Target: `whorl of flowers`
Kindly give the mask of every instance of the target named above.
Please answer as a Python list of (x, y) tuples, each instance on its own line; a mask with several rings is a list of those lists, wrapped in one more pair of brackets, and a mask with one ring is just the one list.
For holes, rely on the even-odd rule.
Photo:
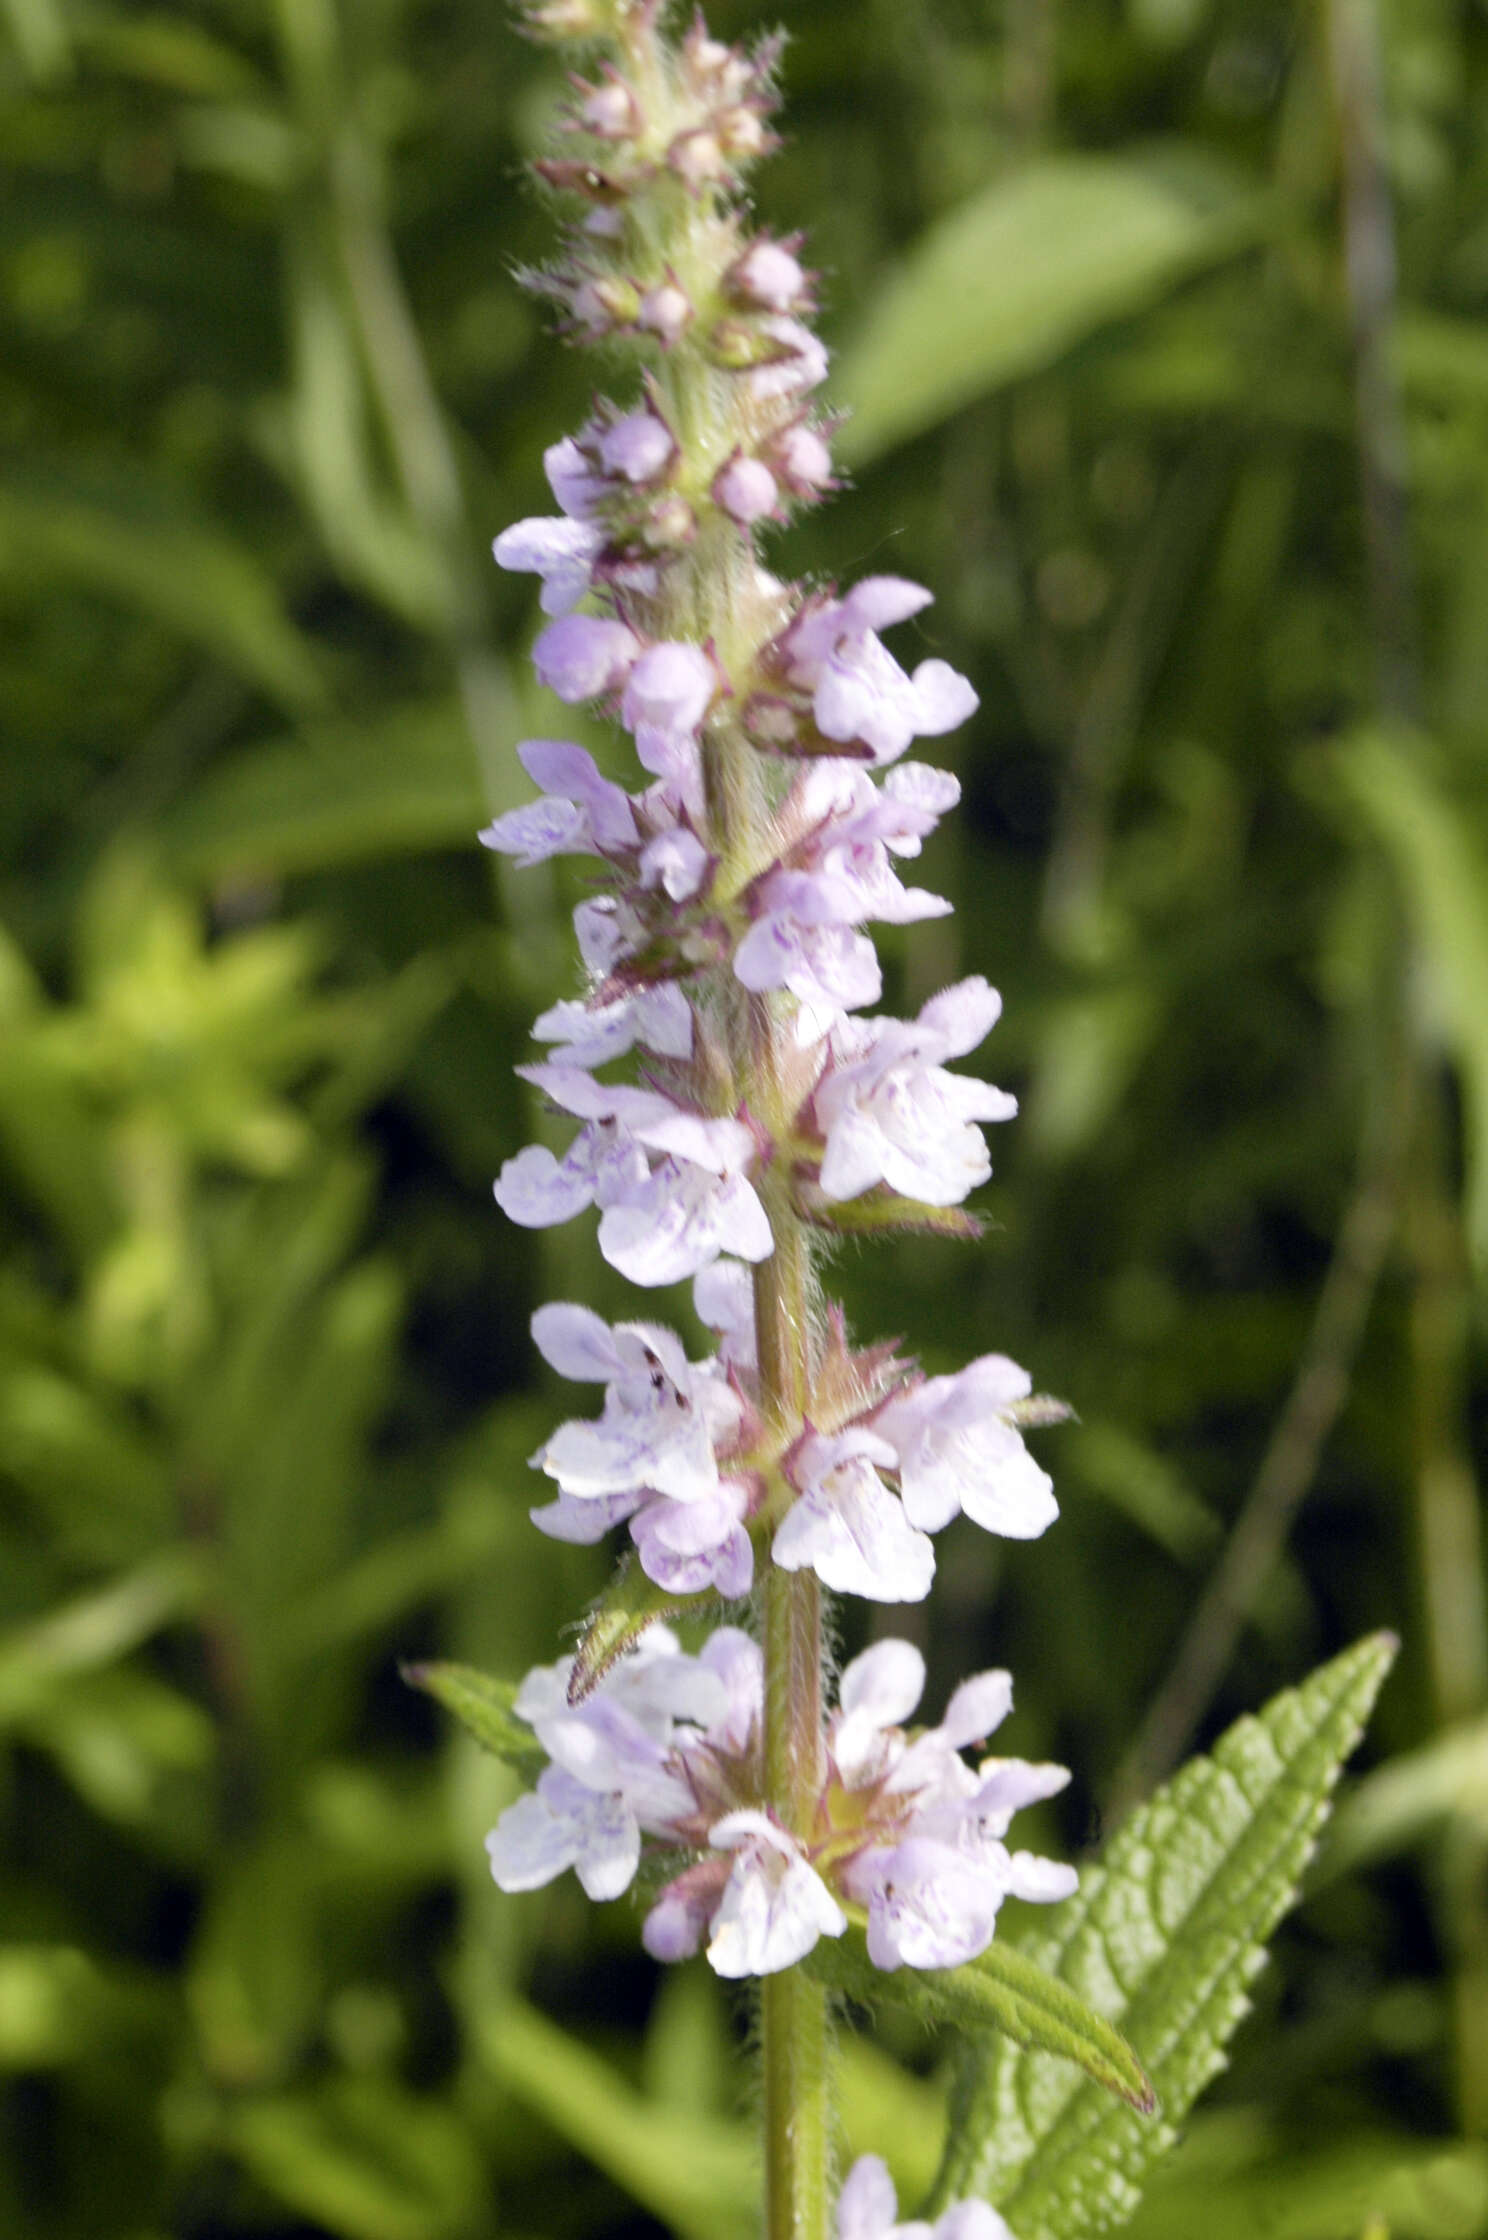
[[(1073, 1888), (1073, 1871), (1005, 1845), (1011, 1815), (1063, 1786), (1063, 1768), (965, 1757), (1009, 1712), (1009, 1676), (984, 1672), (957, 1688), (939, 1727), (908, 1729), (925, 1677), (918, 1650), (886, 1639), (845, 1668), (831, 1713), (819, 1711), (820, 1588), (891, 1602), (923, 1599), (934, 1577), (933, 1535), (959, 1514), (1014, 1539), (1039, 1535), (1057, 1515), (1050, 1483), (1020, 1434), (1063, 1413), (998, 1353), (932, 1378), (890, 1347), (856, 1348), (815, 1287), (813, 1236), (912, 1227), (975, 1235), (964, 1201), (991, 1173), (984, 1128), (1015, 1113), (1007, 1093), (955, 1068), (997, 1023), (999, 996), (978, 976), (941, 990), (910, 1023), (871, 1013), (883, 984), (868, 925), (942, 915), (949, 905), (900, 876), (960, 792), (951, 774), (904, 758), (913, 741), (950, 732), (977, 707), (968, 681), (933, 654), (905, 668), (881, 635), (922, 615), (931, 594), (887, 574), (839, 590), (778, 581), (760, 558), (760, 537), (832, 489), (831, 424), (813, 402), (827, 370), (799, 240), (750, 231), (741, 189), (749, 164), (771, 147), (773, 45), (747, 53), (712, 39), (698, 18), (675, 42), (661, 34), (656, 0), (528, 0), (526, 26), (541, 40), (604, 42), (600, 61), (573, 79), (562, 153), (537, 168), (575, 211), (559, 263), (531, 279), (576, 339), (634, 353), (638, 382), (545, 454), (556, 513), (520, 521), (496, 538), (497, 562), (541, 578), (537, 676), (561, 700), (619, 720), (640, 777), (622, 785), (578, 743), (542, 737), (517, 747), (539, 798), (494, 820), (482, 841), (521, 864), (580, 855), (595, 876), (574, 920), (588, 987), (535, 1022), (544, 1057), (520, 1072), (574, 1131), (561, 1150), (531, 1145), (503, 1166), (495, 1195), (513, 1221), (538, 1228), (596, 1209), (600, 1253), (635, 1285), (693, 1282), (694, 1308), (718, 1346), (698, 1361), (672, 1329), (557, 1302), (533, 1317), (535, 1344), (558, 1375), (602, 1388), (598, 1414), (564, 1422), (532, 1459), (554, 1489), (533, 1520), (554, 1537), (592, 1543), (622, 1525), (660, 1597), (736, 1602), (752, 1592), (784, 1614), (794, 1677), (775, 1688), (766, 1648), (730, 1625), (691, 1655), (659, 1624), (597, 1681), (573, 1659), (529, 1674), (514, 1705), (551, 1762), (488, 1839), (494, 1875), (504, 1890), (532, 1889), (572, 1866), (592, 1897), (618, 1896), (651, 1858), (645, 1944), (663, 1960), (703, 1950), (723, 1976), (772, 1975), (857, 1923), (879, 1968), (956, 1966), (986, 1949), (1004, 1896), (1051, 1901)], [(860, 2164), (842, 2193), (842, 2240), (889, 2240), (896, 2208), (881, 2167)], [(948, 2212), (943, 2239), (994, 2240), (999, 2222), (975, 2204), (974, 2233)]]
[(926, 1674), (920, 1652), (902, 1640), (883, 1640), (845, 1667), (826, 1733), (825, 1767), (810, 1828), (797, 1835), (782, 1828), (769, 1810), (762, 1750), (764, 1661), (758, 1644), (737, 1628), (717, 1629), (697, 1656), (686, 1655), (669, 1629), (659, 1625), (578, 1704), (568, 1700), (573, 1659), (530, 1673), (515, 1703), (552, 1761), (534, 1791), (508, 1809), (487, 1841), (493, 1875), (506, 1891), (530, 1890), (573, 1866), (590, 1896), (610, 1899), (630, 1886), (647, 1838), (656, 1850), (691, 1858), (661, 1888), (646, 1918), (643, 1940), (655, 1958), (675, 1961), (705, 1946), (715, 1971), (727, 1977), (767, 1974), (800, 1961), (821, 1936), (841, 1936), (853, 1907), (865, 1918), (869, 1957), (881, 1968), (958, 1966), (987, 1948), (1005, 1895), (1043, 1902), (1067, 1896), (1076, 1885), (1073, 1869), (1004, 1846), (1010, 1819), (1022, 1806), (1056, 1794), (1069, 1779), (1063, 1767), (987, 1757), (973, 1770), (959, 1753), (994, 1732), (1012, 1706), (1011, 1677), (1001, 1670), (978, 1674), (957, 1687), (940, 1726), (907, 1733), (901, 1724), (918, 1705)]

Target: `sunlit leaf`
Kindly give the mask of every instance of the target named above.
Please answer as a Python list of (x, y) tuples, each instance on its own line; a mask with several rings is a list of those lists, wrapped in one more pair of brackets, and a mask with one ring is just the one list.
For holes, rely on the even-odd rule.
[(422, 702), (356, 723), (313, 727), (304, 735), (245, 750), (196, 788), (165, 828), (164, 843), (172, 861), (194, 876), (278, 874), (450, 846), (468, 849), (489, 813), (468, 731), (457, 701)]
[(1256, 198), (1220, 171), (1193, 180), (1138, 159), (1065, 154), (1041, 159), (992, 185), (930, 228), (882, 291), (862, 333), (847, 350), (837, 383), (853, 409), (841, 440), (849, 460), (863, 463), (933, 425), (974, 399), (1051, 363), (1101, 326), (1138, 311), (1190, 274), (1231, 255), (1255, 238), (1261, 215)]
[(1083, 1869), (1080, 1890), (1050, 1917), (1052, 1925), (1020, 1939), (1026, 1956), (1058, 1974), (1126, 2034), (1151, 2076), (1164, 2108), (1160, 2121), (1144, 2121), (1051, 2056), (998, 2040), (977, 2048), (967, 2062), (935, 2196), (941, 2203), (978, 2192), (1001, 2209), (1022, 2240), (1078, 2240), (1125, 2221), (1198, 2092), (1224, 2064), (1226, 2043), (1248, 2008), (1246, 1987), (1263, 1961), (1265, 1941), (1295, 1895), (1340, 1766), (1354, 1746), (1398, 1644), (1389, 1635), (1368, 1638), (1228, 1731), (1210, 1757), (1196, 1757), (1121, 1829), (1101, 1865)]
[(570, 1684), (570, 1698), (577, 1702), (588, 1696), (617, 1661), (633, 1649), (649, 1626), (664, 1619), (687, 1614), (716, 1612), (721, 1606), (718, 1597), (707, 1592), (688, 1595), (668, 1591), (649, 1579), (636, 1560), (624, 1560), (587, 1618), (575, 1657)]
[(979, 1958), (958, 1968), (879, 1970), (869, 1960), (861, 1926), (853, 1926), (843, 1938), (819, 1941), (807, 1963), (809, 1972), (864, 2004), (901, 2005), (923, 2023), (949, 2025), (972, 2039), (999, 2032), (1021, 2047), (1039, 2049), (1082, 2070), (1097, 2083), (1148, 2117), (1156, 2105), (1152, 2085), (1123, 2036), (1062, 1981), (999, 1938)]
[(417, 2096), (387, 2079), (343, 2078), (317, 2091), (245, 2101), (236, 2109), (227, 2131), (230, 2148), (256, 2179), (281, 2201), (344, 2240), (462, 2240), (480, 2213), (485, 2189), (481, 2164), (470, 2136), (451, 2109), (429, 2096)]
[(171, 513), (70, 478), (64, 472), (11, 471), (0, 485), (0, 574), (28, 584), (47, 577), (71, 581), (154, 618), (211, 652), (289, 711), (304, 711), (322, 700), (322, 686), (311, 651), (284, 611), (275, 583), (252, 554), (214, 526), (180, 512)]
[(547, 1766), (547, 1754), (536, 1741), (530, 1727), (512, 1710), (517, 1684), (501, 1681), (468, 1666), (444, 1662), (402, 1666), (402, 1676), (408, 1684), (434, 1697), (482, 1746), (531, 1780)]

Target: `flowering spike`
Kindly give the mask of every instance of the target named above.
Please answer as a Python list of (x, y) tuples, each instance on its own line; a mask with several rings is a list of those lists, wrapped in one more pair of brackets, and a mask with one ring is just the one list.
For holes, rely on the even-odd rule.
[[(964, 1202), (992, 1171), (984, 1129), (1016, 1112), (1009, 1094), (958, 1068), (996, 1024), (1001, 999), (980, 974), (961, 977), (906, 1022), (876, 1014), (884, 983), (868, 927), (945, 916), (949, 904), (902, 874), (960, 795), (955, 775), (908, 756), (975, 712), (975, 689), (924, 641), (928, 589), (887, 574), (838, 590), (780, 581), (763, 563), (762, 540), (833, 487), (830, 420), (812, 401), (828, 372), (800, 237), (752, 231), (742, 190), (750, 166), (771, 147), (778, 41), (748, 50), (713, 39), (700, 17), (669, 40), (654, 0), (526, 0), (533, 36), (590, 43), (564, 121), (565, 147), (537, 169), (573, 209), (562, 258), (535, 282), (571, 339), (611, 345), (637, 376), (544, 458), (557, 513), (516, 522), (495, 539), (497, 564), (539, 579), (536, 674), (559, 701), (618, 720), (634, 749), (623, 777), (559, 736), (519, 748), (539, 799), (493, 819), (482, 843), (525, 864), (581, 855), (595, 880), (573, 915), (587, 992), (550, 1005), (533, 1029), (544, 1056), (518, 1071), (574, 1132), (563, 1152), (532, 1144), (507, 1160), (494, 1188), (511, 1219), (538, 1228), (594, 1210), (601, 1256), (643, 1288), (693, 1279), (696, 1313), (718, 1342), (700, 1357), (663, 1321), (607, 1321), (573, 1301), (540, 1308), (532, 1335), (549, 1368), (599, 1395), (549, 1434), (532, 1459), (547, 1488), (532, 1521), (549, 1536), (588, 1545), (624, 1531), (631, 1547), (572, 1658), (527, 1676), (511, 1707), (544, 1755), (535, 1788), (502, 1816), (488, 1848), (501, 1887), (530, 1889), (571, 1868), (596, 1898), (629, 1888), (645, 1846), (666, 1860), (642, 1936), (658, 1959), (703, 1952), (721, 1976), (795, 1972), (823, 1942), (880, 1972), (957, 1970), (987, 1952), (1005, 1896), (1050, 1903), (1073, 1887), (1073, 1870), (1006, 1845), (1012, 1814), (1063, 1786), (1064, 1769), (1010, 1758), (968, 1762), (1012, 1706), (1009, 1676), (984, 1672), (956, 1689), (939, 1727), (909, 1727), (925, 1678), (918, 1650), (884, 1640), (842, 1672), (835, 1711), (822, 1708), (822, 1591), (907, 1603), (931, 1592), (937, 1533), (962, 1517), (1013, 1540), (1037, 1536), (1057, 1515), (1051, 1484), (1021, 1437), (1056, 1411), (1000, 1353), (932, 1378), (890, 1347), (856, 1348), (817, 1288), (815, 1231), (980, 1233)], [(842, 2240), (894, 2240), (896, 2205), (872, 2167), (843, 2187)], [(733, 1602), (764, 1638), (728, 1625), (686, 1650), (665, 1619), (704, 1619)], [(935, 2240), (1000, 2240), (995, 2218), (965, 2203), (942, 2219)], [(804, 2150), (786, 2112), (770, 2135), (772, 2159), (793, 2168)]]

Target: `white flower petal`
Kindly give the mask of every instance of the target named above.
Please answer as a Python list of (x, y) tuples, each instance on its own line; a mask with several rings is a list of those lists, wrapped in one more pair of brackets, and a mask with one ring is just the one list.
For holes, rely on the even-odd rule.
[(866, 2155), (858, 2158), (844, 2180), (839, 2193), (837, 2217), (837, 2240), (888, 2240), (897, 2216), (897, 2195), (887, 2165), (878, 2155)]

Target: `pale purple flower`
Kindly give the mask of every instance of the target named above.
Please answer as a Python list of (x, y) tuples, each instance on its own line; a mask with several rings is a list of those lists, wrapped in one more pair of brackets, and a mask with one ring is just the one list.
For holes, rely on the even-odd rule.
[(935, 1569), (933, 1542), (910, 1524), (898, 1499), (884, 1483), (878, 1467), (894, 1465), (894, 1449), (863, 1426), (851, 1426), (834, 1434), (808, 1433), (790, 1458), (789, 1472), (798, 1494), (775, 1533), (772, 1549), (774, 1563), (786, 1570), (812, 1569), (829, 1588), (883, 1602), (921, 1601), (929, 1591)]
[(528, 773), (544, 790), (545, 798), (501, 815), (478, 836), (485, 847), (516, 856), (524, 868), (558, 854), (577, 853), (623, 855), (637, 847), (639, 838), (633, 806), (623, 788), (603, 777), (589, 752), (573, 743), (550, 740), (531, 740), (520, 743), (516, 751)]
[(832, 902), (812, 873), (772, 873), (760, 892), (765, 912), (752, 924), (735, 950), (734, 971), (743, 985), (752, 990), (784, 988), (794, 994), (803, 1008), (799, 1039), (813, 1042), (833, 1024), (838, 1014), (876, 1001), (882, 991), (881, 970), (872, 940), (829, 914)]
[(766, 362), (751, 368), (743, 377), (756, 400), (762, 402), (805, 393), (819, 386), (826, 378), (830, 364), (826, 348), (810, 329), (790, 315), (770, 314), (757, 323), (778, 354)]
[(671, 1594), (692, 1594), (711, 1589), (727, 1601), (747, 1595), (753, 1580), (753, 1548), (744, 1520), (748, 1494), (744, 1481), (724, 1479), (713, 1494), (685, 1502), (672, 1501), (663, 1495), (633, 1490), (622, 1494), (582, 1497), (560, 1492), (556, 1499), (529, 1512), (532, 1523), (548, 1537), (571, 1544), (596, 1545), (615, 1527), (627, 1522), (644, 1573)]
[(517, 1072), (565, 1112), (586, 1121), (619, 1123), (634, 1142), (650, 1152), (690, 1162), (719, 1177), (743, 1172), (759, 1153), (754, 1134), (744, 1121), (699, 1112), (655, 1090), (619, 1084), (602, 1084), (580, 1067), (540, 1063), (516, 1068)]
[(651, 1167), (643, 1149), (615, 1121), (583, 1128), (561, 1161), (543, 1145), (528, 1146), (505, 1163), (493, 1187), (496, 1200), (510, 1219), (522, 1227), (541, 1228), (564, 1223), (594, 1203), (603, 1209), (648, 1186)]
[(1003, 1355), (980, 1356), (957, 1373), (911, 1384), (894, 1394), (872, 1419), (874, 1431), (896, 1450), (901, 1498), (907, 1516), (921, 1529), (935, 1533), (961, 1511), (985, 1529), (1013, 1538), (1037, 1538), (1058, 1515), (1051, 1480), (1027, 1452), (1012, 1412), (1032, 1391), (1029, 1375)]
[(537, 573), (543, 581), (540, 603), (544, 612), (555, 617), (569, 614), (591, 588), (594, 564), (605, 544), (602, 530), (587, 521), (549, 517), (533, 517), (515, 523), (495, 538), (493, 553), (498, 565), (508, 571)]
[(733, 1259), (718, 1259), (699, 1272), (693, 1283), (694, 1309), (704, 1326), (720, 1334), (719, 1361), (726, 1366), (751, 1371), (757, 1363), (753, 1280), (748, 1267)]
[(553, 1765), (542, 1774), (536, 1790), (517, 1800), (485, 1840), (492, 1873), (499, 1887), (512, 1894), (544, 1886), (572, 1865), (588, 1897), (599, 1902), (618, 1897), (632, 1881), (640, 1857), (640, 1828), (623, 1795), (594, 1791)]
[(733, 1441), (742, 1418), (742, 1401), (712, 1363), (690, 1364), (675, 1333), (653, 1324), (628, 1323), (609, 1326), (588, 1308), (570, 1302), (542, 1306), (532, 1318), (532, 1336), (544, 1358), (564, 1376), (605, 1383), (603, 1410), (598, 1421), (569, 1421), (553, 1434), (532, 1460), (569, 1496), (583, 1498), (649, 1490), (682, 1504), (716, 1495), (720, 1483), (716, 1449)]
[(837, 1010), (851, 1010), (876, 1000), (882, 989), (880, 966), (870, 939), (851, 930), (868, 919), (903, 923), (948, 913), (951, 905), (926, 890), (901, 886), (889, 858), (918, 854), (922, 839), (959, 797), (959, 784), (951, 774), (909, 763), (891, 772), (881, 788), (860, 765), (833, 758), (811, 764), (791, 801), (792, 822), (803, 831), (777, 865), (754, 882), (749, 897), (754, 919), (735, 951), (734, 973), (750, 989), (788, 988), (808, 1009), (813, 1027)]
[(692, 1051), (693, 1015), (683, 990), (675, 982), (662, 982), (653, 987), (641, 986), (604, 1003), (561, 1000), (533, 1021), (534, 1038), (554, 1044), (554, 1062), (592, 1071), (624, 1055), (638, 1045), (656, 1054), (685, 1061)]
[(606, 483), (574, 438), (564, 437), (544, 451), (544, 468), (555, 498), (564, 514), (577, 521), (591, 522), (608, 495)]
[(630, 1519), (631, 1536), (646, 1575), (670, 1593), (691, 1594), (711, 1589), (727, 1600), (737, 1600), (750, 1591), (754, 1573), (753, 1548), (745, 1521), (749, 1492), (744, 1480), (725, 1478), (706, 1497), (682, 1502), (659, 1496), (643, 1500)]
[(517, 1695), (513, 1709), (534, 1731), (553, 1763), (540, 1778), (536, 1790), (508, 1808), (486, 1841), (493, 1876), (503, 1890), (539, 1888), (573, 1865), (590, 1897), (612, 1899), (628, 1887), (639, 1861), (641, 1830), (686, 1819), (693, 1809), (692, 1791), (673, 1765), (672, 1746), (680, 1721), (699, 1729), (731, 1709), (727, 1687), (700, 1659), (685, 1657), (670, 1630), (657, 1626), (643, 1637), (635, 1652), (609, 1675), (605, 1687), (576, 1706), (566, 1700), (573, 1659), (529, 1673)]
[(630, 669), (622, 702), (622, 720), (635, 736), (637, 751), (643, 766), (661, 775), (669, 775), (670, 759), (678, 742), (693, 740), (719, 688), (719, 673), (703, 648), (682, 642), (663, 642), (650, 647)]
[(1000, 1014), (1000, 997), (981, 977), (972, 977), (940, 992), (923, 1006), (916, 1022), (844, 1019), (832, 1032), (830, 1062), (813, 1095), (814, 1112), (825, 1142), (819, 1183), (826, 1198), (845, 1202), (882, 1183), (899, 1195), (938, 1207), (959, 1203), (992, 1172), (979, 1122), (1001, 1121), (1016, 1114), (1016, 1099), (991, 1085), (946, 1071), (941, 1060), (966, 1054), (986, 1036)]
[[(746, 1748), (760, 1693), (758, 1650), (725, 1630), (698, 1656), (687, 1655), (669, 1628), (657, 1624), (577, 1705), (567, 1700), (574, 1659), (529, 1672), (514, 1701), (515, 1714), (530, 1726), (552, 1761), (534, 1791), (508, 1808), (486, 1841), (494, 1878), (504, 1890), (537, 1888), (574, 1865), (591, 1897), (612, 1899), (628, 1887), (638, 1863), (643, 1832), (682, 1842), (702, 1840), (694, 1782), (687, 1772), (688, 1751), (733, 1750), (742, 1725)], [(716, 1775), (707, 1793), (719, 1793)]]
[(647, 1915), (642, 1929), (642, 1944), (649, 1955), (658, 1961), (669, 1965), (691, 1957), (701, 1950), (727, 1881), (730, 1863), (721, 1855), (710, 1855), (677, 1875), (666, 1885)]
[(737, 297), (767, 310), (779, 313), (789, 312), (807, 292), (807, 277), (798, 260), (785, 245), (766, 238), (757, 239), (735, 262), (727, 275), (728, 284)]
[(766, 455), (772, 468), (793, 494), (802, 497), (811, 497), (834, 487), (831, 456), (827, 443), (816, 430), (798, 421), (777, 435), (767, 448)]
[[(1074, 1888), (1073, 1870), (1025, 1852), (1009, 1853), (1003, 1839), (1017, 1809), (1058, 1792), (1069, 1776), (1061, 1767), (990, 1758), (974, 1769), (959, 1754), (994, 1730), (1011, 1707), (1011, 1685), (1005, 1672), (980, 1673), (956, 1690), (940, 1726), (917, 1733), (903, 1728), (923, 1689), (924, 1659), (909, 1643), (881, 1641), (845, 1669), (827, 1733), (827, 1784), (816, 1811), (821, 1843), (787, 1834), (759, 1804), (763, 1771), (763, 1661), (758, 1645), (735, 1628), (719, 1629), (695, 1658), (684, 1653), (668, 1628), (657, 1626), (576, 1705), (567, 1700), (572, 1659), (529, 1673), (513, 1705), (553, 1761), (534, 1794), (508, 1810), (490, 1839), (493, 1872), (504, 1888), (533, 1888), (572, 1865), (606, 1896), (627, 1887), (645, 1838), (692, 1855), (659, 1893), (644, 1928), (645, 1947), (660, 1959), (681, 1959), (707, 1943), (710, 1962), (724, 1976), (766, 1973), (795, 1964), (821, 1936), (843, 1934), (848, 1904), (867, 1911), (869, 1956), (878, 1967), (957, 1965), (986, 1948), (1005, 1895), (1050, 1902)], [(573, 1323), (559, 1329), (577, 1364), (595, 1365), (614, 1334)]]
[(629, 1492), (619, 1495), (580, 1498), (561, 1493), (552, 1501), (529, 1510), (529, 1519), (545, 1536), (567, 1544), (593, 1546), (603, 1540), (611, 1530), (632, 1518), (647, 1498), (643, 1493)]
[(1015, 1811), (1059, 1792), (1070, 1778), (1063, 1767), (986, 1759), (975, 1772), (958, 1753), (986, 1738), (1011, 1708), (1011, 1681), (1005, 1672), (980, 1673), (956, 1689), (940, 1726), (910, 1738), (897, 1723), (914, 1707), (923, 1685), (923, 1661), (908, 1643), (879, 1643), (843, 1673), (839, 1709), (827, 1733), (834, 1764), (847, 1788), (876, 1793), (861, 1848), (841, 1864), (837, 1887), (868, 1912), (868, 1956), (878, 1968), (957, 1966), (973, 1958), (991, 1942), (1000, 1905), (1007, 1894), (1050, 1903), (1071, 1893), (1078, 1882), (1073, 1869), (1023, 1852), (1009, 1853), (1003, 1840)]
[(843, 2181), (838, 2197), (837, 2240), (1014, 2240), (1014, 2235), (997, 2211), (982, 2199), (972, 2198), (951, 2204), (932, 2225), (924, 2220), (898, 2222), (897, 2194), (887, 2166), (876, 2154), (859, 2157)]
[(875, 633), (920, 611), (932, 598), (923, 588), (894, 577), (870, 577), (842, 599), (822, 598), (809, 602), (780, 642), (787, 678), (796, 689), (810, 696), (814, 721), (823, 736), (841, 742), (861, 742), (878, 764), (897, 760), (915, 737), (939, 735), (957, 727), (977, 708), (977, 696), (967, 681), (940, 659), (926, 660), (907, 676)]
[(726, 1816), (709, 1830), (713, 1845), (734, 1852), (734, 1863), (712, 1923), (707, 1956), (717, 1975), (732, 1979), (772, 1973), (794, 1965), (808, 1953), (822, 1935), (838, 1937), (847, 1931), (847, 1918), (796, 1841), (759, 1810), (742, 1809)]
[(743, 1122), (697, 1113), (652, 1090), (599, 1083), (577, 1065), (534, 1065), (517, 1070), (562, 1108), (587, 1123), (561, 1163), (544, 1147), (534, 1145), (506, 1163), (496, 1185), (497, 1202), (522, 1226), (541, 1227), (565, 1221), (591, 1203), (600, 1205), (599, 1246), (608, 1262), (633, 1282), (652, 1287), (692, 1275), (723, 1251), (751, 1261), (768, 1257), (775, 1245), (767, 1216), (744, 1171), (758, 1153), (753, 1133)]
[(689, 296), (671, 275), (648, 291), (642, 299), (637, 325), (655, 334), (665, 347), (674, 343), (694, 316), (694, 309)]
[(639, 885), (646, 890), (661, 889), (674, 903), (689, 901), (700, 892), (708, 877), (711, 860), (708, 851), (696, 834), (682, 826), (675, 826), (651, 838), (641, 851), (638, 867)]
[(618, 691), (643, 651), (641, 642), (625, 623), (611, 617), (569, 614), (550, 624), (540, 635), (533, 648), (533, 662), (542, 683), (571, 705)]
[(838, 1708), (830, 1727), (831, 1752), (842, 1785), (850, 1791), (867, 1788), (880, 1780), (903, 1749), (903, 1736), (894, 1734), (915, 1711), (924, 1689), (925, 1659), (909, 1642), (884, 1638), (846, 1666), (839, 1682)]
[(712, 492), (715, 503), (743, 527), (770, 516), (778, 509), (778, 488), (774, 475), (760, 459), (735, 454), (713, 479)]
[(741, 1175), (715, 1175), (685, 1161), (666, 1159), (641, 1185), (612, 1201), (602, 1214), (597, 1236), (602, 1256), (628, 1280), (648, 1288), (688, 1279), (724, 1252), (755, 1263), (772, 1256), (775, 1241), (765, 1210), (752, 1187)]
[(667, 471), (678, 450), (672, 433), (656, 415), (642, 408), (624, 415), (599, 432), (597, 446), (605, 471), (634, 485), (657, 480)]

